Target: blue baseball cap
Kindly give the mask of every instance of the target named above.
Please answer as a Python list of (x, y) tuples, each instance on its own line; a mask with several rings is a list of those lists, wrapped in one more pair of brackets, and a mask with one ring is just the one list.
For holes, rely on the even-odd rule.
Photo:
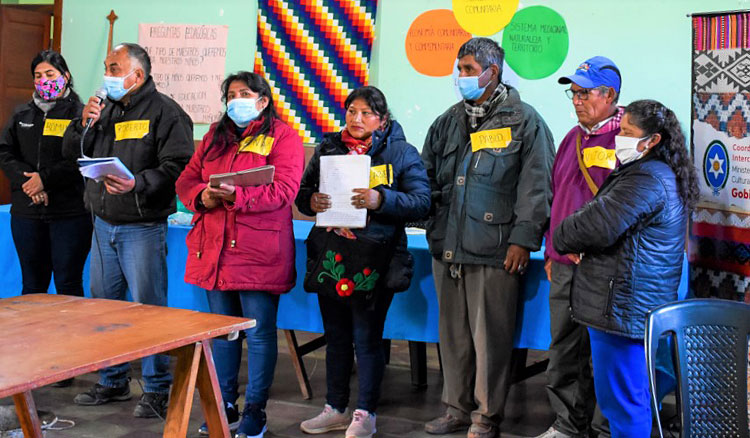
[(621, 77), (619, 69), (613, 61), (608, 58), (601, 56), (595, 56), (585, 61), (578, 67), (573, 75), (562, 77), (558, 79), (558, 83), (563, 84), (567, 84), (574, 83), (583, 88), (595, 88), (601, 86), (613, 87), (618, 94), (621, 86)]

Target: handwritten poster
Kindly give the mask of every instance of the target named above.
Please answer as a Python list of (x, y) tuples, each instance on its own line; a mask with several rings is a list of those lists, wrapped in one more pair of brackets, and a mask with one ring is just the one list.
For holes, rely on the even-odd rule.
[(507, 63), (522, 77), (526, 79), (539, 79), (547, 77), (559, 69), (568, 54), (569, 44), (569, 35), (565, 21), (561, 15), (552, 9), (545, 6), (531, 6), (518, 11), (503, 32), (502, 46), (505, 50)]
[(503, 29), (511, 20), (519, 5), (519, 0), (453, 0), (452, 5), (453, 11), (459, 24), (466, 30), (472, 34), (484, 36), (491, 36)]
[(152, 62), (152, 75), (158, 90), (176, 100), (192, 119), (194, 123), (212, 123), (218, 120), (223, 112), (220, 87), (225, 75), (225, 66), (228, 26), (222, 25), (148, 24), (143, 22), (139, 26), (139, 44), (147, 50)]
[(447, 76), (451, 74), (459, 48), (471, 38), (471, 34), (462, 29), (456, 20), (452, 11), (444, 9), (426, 11), (417, 17), (409, 28), (405, 42), (407, 58), (411, 64), (419, 73), (429, 76)]

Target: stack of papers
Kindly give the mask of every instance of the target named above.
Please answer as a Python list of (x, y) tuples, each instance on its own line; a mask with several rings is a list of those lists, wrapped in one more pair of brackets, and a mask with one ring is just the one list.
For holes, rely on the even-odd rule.
[(79, 169), (82, 175), (87, 178), (93, 179), (100, 183), (107, 175), (112, 175), (132, 180), (134, 176), (130, 170), (116, 157), (88, 158), (78, 158)]
[(331, 196), (331, 208), (326, 211), (316, 215), (316, 226), (321, 227), (358, 228), (365, 228), (367, 223), (367, 209), (358, 209), (353, 206), (351, 199), (354, 194), (353, 189), (369, 188), (370, 178), (370, 155), (336, 155), (334, 156), (321, 156), (320, 161), (320, 177), (319, 192)]

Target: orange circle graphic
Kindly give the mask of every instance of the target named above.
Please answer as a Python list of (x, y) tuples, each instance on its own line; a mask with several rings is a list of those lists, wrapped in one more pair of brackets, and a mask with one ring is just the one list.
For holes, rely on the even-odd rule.
[(415, 70), (424, 75), (438, 77), (452, 74), (457, 53), (462, 44), (469, 40), (472, 36), (459, 25), (452, 11), (447, 9), (440, 9), (424, 12), (414, 20), (409, 29), (405, 41), (405, 47), (408, 60)]

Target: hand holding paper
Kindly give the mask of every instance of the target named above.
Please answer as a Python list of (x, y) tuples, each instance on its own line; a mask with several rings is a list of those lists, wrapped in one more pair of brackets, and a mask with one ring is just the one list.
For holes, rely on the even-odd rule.
[(113, 195), (119, 195), (127, 193), (133, 190), (135, 186), (135, 178), (122, 178), (115, 175), (106, 175), (103, 180), (106, 188), (107, 192)]

